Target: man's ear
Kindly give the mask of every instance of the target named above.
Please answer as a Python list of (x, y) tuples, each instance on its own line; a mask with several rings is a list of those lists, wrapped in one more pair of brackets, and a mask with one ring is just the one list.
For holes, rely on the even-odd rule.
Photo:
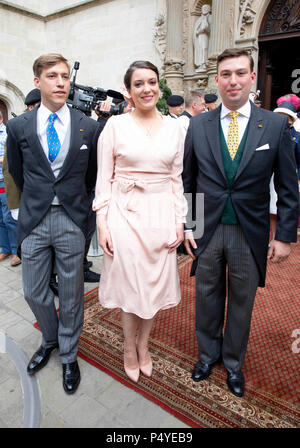
[(251, 74), (252, 84), (254, 84), (256, 80), (257, 74), (256, 76), (256, 72), (252, 72)]
[(39, 89), (39, 78), (38, 77), (34, 77), (34, 81), (33, 79), (35, 87)]

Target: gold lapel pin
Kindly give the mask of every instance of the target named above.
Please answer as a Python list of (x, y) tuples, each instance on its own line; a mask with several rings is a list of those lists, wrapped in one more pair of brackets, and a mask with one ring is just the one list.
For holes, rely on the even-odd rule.
[(257, 126), (261, 128), (264, 126), (260, 124), (260, 125)]
[(80, 129), (80, 132), (84, 132), (84, 129)]

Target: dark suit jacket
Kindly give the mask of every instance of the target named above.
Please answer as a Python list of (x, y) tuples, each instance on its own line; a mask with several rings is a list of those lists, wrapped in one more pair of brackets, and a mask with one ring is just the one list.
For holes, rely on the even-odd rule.
[[(260, 272), (260, 285), (264, 287), (269, 236), (269, 203), (270, 199), (269, 186), (271, 176), (274, 171), (274, 181), (278, 196), (278, 209), (276, 239), (287, 242), (297, 242), (298, 202), (299, 198), (295, 159), (292, 148), (287, 117), (256, 107), (252, 103), (247, 140), (241, 162), (231, 189), (229, 188), (226, 178), (220, 144), (219, 132), (220, 114), (221, 106), (213, 111), (199, 115), (191, 119), (186, 138), (185, 148), (183, 178), (184, 189), (185, 193), (204, 193), (204, 235), (196, 241), (197, 245), (196, 256), (202, 253), (213, 235), (222, 215), (228, 195), (230, 194), (237, 217), (253, 253)], [(256, 151), (256, 148), (269, 144), (269, 149)]]
[(17, 187), (12, 177), (8, 171), (7, 154), (6, 146), (5, 144), (4, 153), (4, 157), (2, 165), (2, 168), (5, 186), (5, 190), (8, 209), (12, 210), (14, 209), (18, 209), (19, 207), (21, 197), (21, 193), (19, 189)]
[[(43, 218), (49, 208), (56, 194), (68, 215), (86, 235), (89, 206), (88, 194), (95, 186), (97, 170), (97, 132), (98, 126), (97, 122), (87, 117), (82, 113), (74, 109), (70, 109), (71, 117), (71, 136), (69, 152), (57, 178), (53, 174), (50, 164), (44, 152), (37, 135), (37, 107), (33, 111), (25, 113), (18, 117), (8, 121), (7, 126), (7, 156), (9, 171), (22, 194), (19, 213), (18, 228), (18, 244), (20, 245), (23, 240)], [(88, 149), (79, 149), (85, 144)]]

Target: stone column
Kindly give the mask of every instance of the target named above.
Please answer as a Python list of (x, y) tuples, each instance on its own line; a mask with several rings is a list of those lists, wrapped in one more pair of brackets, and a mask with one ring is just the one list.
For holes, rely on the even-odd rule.
[(183, 33), (183, 7), (182, 0), (167, 0), (167, 38), (166, 57), (164, 65), (164, 75), (167, 80), (168, 85), (172, 91), (173, 94), (183, 94), (183, 67), (185, 63), (183, 59), (183, 45), (182, 41)]
[(212, 20), (208, 54), (207, 68), (208, 82), (207, 91), (215, 92), (216, 88), (214, 82), (214, 77), (217, 71), (217, 56), (227, 48), (234, 46), (234, 33), (236, 5), (236, 0), (212, 0)]

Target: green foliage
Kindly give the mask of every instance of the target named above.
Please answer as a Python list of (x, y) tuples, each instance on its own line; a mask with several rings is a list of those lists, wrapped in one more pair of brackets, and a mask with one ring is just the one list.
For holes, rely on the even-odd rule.
[(162, 95), (157, 104), (157, 108), (163, 115), (167, 115), (169, 111), (168, 108), (166, 101), (169, 96), (173, 94), (172, 93), (171, 89), (167, 86), (167, 82), (165, 78), (161, 78), (159, 82), (160, 88), (161, 93), (162, 91)]

